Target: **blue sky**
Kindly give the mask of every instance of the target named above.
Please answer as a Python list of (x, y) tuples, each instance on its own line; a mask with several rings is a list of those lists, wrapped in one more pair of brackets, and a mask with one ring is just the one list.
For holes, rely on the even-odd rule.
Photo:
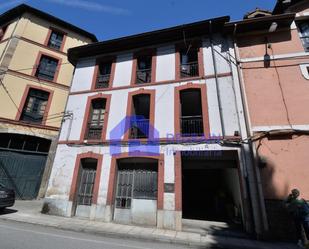
[(21, 0), (0, 0), (0, 11), (1, 13), (21, 3), (26, 3), (32, 6), (54, 15), (62, 19), (89, 31), (97, 36), (99, 40), (106, 40), (115, 38), (178, 25), (215, 17), (227, 15), (231, 16), (232, 21), (242, 19), (243, 15), (257, 7), (272, 10), (275, 4), (276, 0), (218, 0), (214, 1), (210, 0), (116, 0)]

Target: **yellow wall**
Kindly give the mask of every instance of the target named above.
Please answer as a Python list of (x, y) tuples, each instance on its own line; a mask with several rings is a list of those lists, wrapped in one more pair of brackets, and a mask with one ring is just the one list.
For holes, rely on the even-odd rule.
[[(3, 82), (17, 106), (20, 107), (24, 93), (28, 85), (32, 85), (53, 91), (53, 96), (48, 116), (49, 117), (64, 111), (69, 89), (73, 75), (74, 67), (68, 62), (66, 53), (68, 48), (74, 47), (87, 44), (92, 41), (88, 38), (83, 37), (75, 33), (48, 22), (26, 13), (21, 18), (17, 19), (9, 25), (6, 33), (4, 39), (9, 38), (13, 35), (19, 37), (17, 45), (12, 57), (6, 55), (4, 59), (9, 61), (9, 71), (4, 75)], [(56, 82), (57, 84), (43, 80), (39, 80), (32, 76), (32, 72), (40, 52), (58, 58), (62, 59), (59, 72)], [(51, 27), (64, 31), (67, 35), (63, 52), (47, 48), (44, 44), (48, 35), (50, 26)], [(18, 110), (5, 91), (0, 85), (0, 118), (15, 120)], [(46, 125), (60, 128), (61, 122), (61, 118), (47, 120)], [(6, 47), (6, 42), (0, 42), (0, 55)], [(0, 122), (0, 128), (9, 125)], [(0, 62), (3, 63), (3, 57)]]
[[(21, 77), (17, 77), (14, 75), (7, 74), (3, 81), (7, 89), (14, 100), (18, 108), (22, 100), (23, 95), (26, 89), (27, 85), (30, 85), (42, 88), (42, 90), (48, 89), (54, 91), (53, 95), (50, 109), (47, 116), (54, 117), (57, 115), (53, 115), (64, 111), (67, 97), (68, 91), (60, 88), (56, 88), (52, 86), (31, 81), (32, 80), (27, 80)], [(0, 91), (0, 117), (15, 120), (15, 118), (18, 113), (17, 109), (9, 97), (2, 88)], [(56, 127), (60, 127), (61, 123), (61, 118), (55, 119), (47, 120), (46, 125), (48, 125)]]

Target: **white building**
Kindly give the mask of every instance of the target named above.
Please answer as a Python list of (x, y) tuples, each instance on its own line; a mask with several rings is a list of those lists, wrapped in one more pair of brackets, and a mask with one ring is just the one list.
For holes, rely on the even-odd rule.
[(224, 23), (228, 21), (228, 17), (214, 19), (88, 45), (69, 50), (69, 59), (76, 67), (74, 78), (66, 109), (67, 112), (72, 112), (72, 118), (64, 120), (62, 127), (55, 159), (43, 210), (48, 213), (66, 216), (81, 216), (96, 220), (149, 225), (165, 228), (181, 230), (183, 219), (193, 219), (234, 222), (243, 224), (245, 230), (260, 232), (264, 225), (257, 175), (251, 159), (249, 146), (238, 142), (247, 137), (246, 124), (243, 107), (243, 103), (232, 39), (222, 34)]

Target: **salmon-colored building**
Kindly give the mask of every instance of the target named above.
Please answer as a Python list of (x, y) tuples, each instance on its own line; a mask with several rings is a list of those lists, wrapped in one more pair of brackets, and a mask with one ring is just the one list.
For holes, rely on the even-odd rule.
[(261, 211), (265, 216), (264, 227), (265, 231), (269, 231), (271, 235), (282, 238), (287, 235), (293, 235), (293, 227), (284, 207), (283, 201), (293, 188), (298, 188), (303, 198), (309, 200), (309, 168), (308, 164), (309, 160), (309, 114), (308, 110), (309, 100), (309, 1), (278, 1), (272, 13), (258, 9), (246, 15), (243, 21), (228, 24), (227, 29), (233, 34), (243, 91), (247, 116), (248, 129), (253, 146), (253, 152), (256, 157), (256, 164), (265, 206)]

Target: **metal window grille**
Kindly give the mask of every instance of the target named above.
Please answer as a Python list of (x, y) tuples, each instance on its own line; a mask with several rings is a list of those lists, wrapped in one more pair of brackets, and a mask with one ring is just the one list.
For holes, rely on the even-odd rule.
[(21, 117), (21, 120), (34, 123), (40, 123), (42, 122), (45, 111), (49, 96), (49, 93), (47, 92), (35, 89), (30, 89), (23, 110)]
[(93, 191), (95, 182), (96, 174), (96, 167), (93, 167), (93, 163), (89, 164), (85, 162), (82, 162), (80, 176), (80, 180), (78, 193), (77, 204), (80, 205), (90, 205), (92, 204), (93, 196)]
[(309, 50), (309, 22), (304, 22), (299, 24), (299, 29), (301, 33), (300, 40), (301, 38), (305, 51), (308, 52)]
[(48, 44), (49, 47), (59, 50), (61, 47), (63, 40), (64, 35), (61, 33), (54, 31), (52, 31)]
[(101, 137), (102, 132), (104, 123), (105, 107), (105, 101), (101, 99), (100, 99), (92, 102), (92, 109), (89, 121), (87, 126), (86, 139), (100, 139)]
[(197, 115), (195, 116), (182, 116), (181, 119), (181, 132), (182, 136), (202, 136), (203, 134), (203, 119), (201, 115)]
[(116, 196), (116, 208), (124, 208), (126, 209), (131, 208), (132, 193), (133, 185), (133, 171), (127, 170), (119, 170), (118, 173), (118, 178)]
[(36, 77), (41, 78), (39, 79), (51, 80), (51, 82), (54, 78), (55, 73), (58, 65), (58, 60), (50, 57), (44, 56), (42, 56), (41, 60), (36, 72)]
[(109, 87), (109, 83), (111, 74), (111, 70), (112, 62), (105, 62), (107, 63), (100, 64), (99, 67), (99, 72), (97, 77), (96, 86), (95, 84), (96, 89), (105, 88)]
[(116, 208), (123, 208), (127, 209), (131, 208), (132, 198), (137, 199), (146, 199), (157, 200), (157, 172), (148, 170), (129, 170), (119, 170), (118, 173), (117, 189), (116, 194)]

